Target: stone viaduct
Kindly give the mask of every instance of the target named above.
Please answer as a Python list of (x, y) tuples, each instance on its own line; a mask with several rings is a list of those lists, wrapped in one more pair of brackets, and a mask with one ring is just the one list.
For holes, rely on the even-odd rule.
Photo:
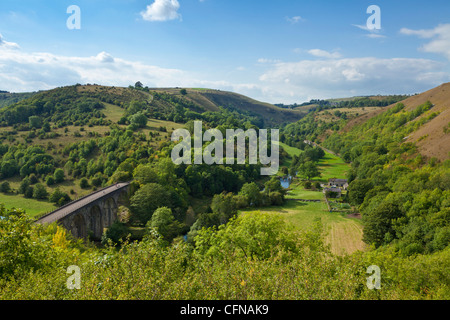
[(118, 207), (126, 203), (129, 197), (129, 192), (130, 182), (125, 183), (119, 183), (100, 190), (82, 198), (76, 200), (38, 219), (35, 223), (44, 224), (58, 222), (64, 227), (72, 233), (75, 238), (85, 238), (89, 237), (94, 240), (100, 240), (103, 234), (104, 229), (110, 227), (117, 218)]

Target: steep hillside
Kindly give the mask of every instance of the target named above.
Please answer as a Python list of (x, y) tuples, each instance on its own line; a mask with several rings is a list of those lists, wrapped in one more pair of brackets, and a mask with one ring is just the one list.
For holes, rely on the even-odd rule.
[[(420, 153), (427, 157), (435, 157), (442, 161), (449, 157), (450, 147), (450, 132), (448, 128), (450, 123), (450, 83), (445, 83), (440, 86), (418, 95), (410, 97), (402, 101), (405, 106), (404, 111), (409, 112), (424, 104), (429, 100), (433, 106), (430, 110), (411, 121), (417, 122), (427, 117), (432, 113), (439, 114), (431, 120), (422, 125), (416, 130), (406, 137), (405, 142), (414, 142), (418, 147)], [(385, 108), (379, 109), (375, 109), (370, 112), (349, 121), (343, 130), (348, 131), (355, 126), (362, 124), (382, 113), (395, 107), (396, 103)]]

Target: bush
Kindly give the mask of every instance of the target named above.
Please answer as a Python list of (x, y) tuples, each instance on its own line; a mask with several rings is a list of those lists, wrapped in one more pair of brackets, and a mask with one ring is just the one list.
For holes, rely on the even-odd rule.
[(11, 188), (9, 182), (5, 181), (4, 182), (0, 184), (0, 192), (6, 193), (10, 193), (11, 192)]
[(39, 183), (35, 185), (33, 189), (33, 198), (38, 199), (46, 199), (48, 196), (48, 192), (45, 187), (45, 186), (40, 183)]
[(65, 177), (64, 170), (60, 168), (56, 169), (53, 176), (55, 180), (55, 183), (60, 183), (64, 181)]
[(46, 182), (47, 186), (50, 186), (55, 184), (55, 180), (53, 176), (49, 175), (48, 177), (47, 175)]
[(103, 233), (101, 241), (104, 245), (108, 244), (109, 241), (111, 241), (115, 244), (120, 244), (120, 242), (124, 240), (129, 234), (129, 231), (126, 225), (118, 221), (116, 221)]
[(80, 186), (82, 189), (86, 189), (90, 187), (88, 180), (86, 178), (82, 178), (80, 181)]

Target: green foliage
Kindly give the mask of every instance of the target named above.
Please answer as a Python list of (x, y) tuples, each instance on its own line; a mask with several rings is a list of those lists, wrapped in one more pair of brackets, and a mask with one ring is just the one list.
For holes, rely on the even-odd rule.
[(80, 181), (80, 186), (82, 189), (86, 189), (90, 187), (89, 182), (86, 178), (82, 178)]
[(306, 179), (310, 180), (315, 177), (320, 176), (320, 172), (317, 166), (314, 162), (310, 161), (306, 161), (308, 162), (302, 163), (297, 167), (298, 173), (300, 175), (306, 177)]
[(9, 183), (10, 182), (5, 181), (0, 184), (0, 192), (6, 193), (10, 193), (11, 191), (11, 187)]
[(173, 205), (170, 200), (170, 192), (166, 188), (161, 185), (157, 183), (151, 183), (145, 185), (137, 191), (130, 200), (131, 205), (131, 209), (133, 213), (142, 224), (146, 224), (152, 217), (154, 211), (161, 207), (167, 207), (172, 208)]
[[(113, 247), (97, 248), (73, 241), (64, 230), (53, 225), (45, 226), (34, 225), (24, 217), (1, 209), (0, 215), (9, 218), (0, 220), (0, 280), (1, 286), (0, 299), (16, 300), (43, 299), (70, 300), (99, 299), (207, 300), (211, 299), (238, 300), (297, 300), (310, 299), (363, 300), (442, 299), (447, 300), (450, 296), (450, 277), (447, 271), (450, 266), (450, 253), (448, 249), (429, 255), (416, 255), (406, 258), (394, 250), (381, 249), (369, 252), (362, 252), (346, 257), (338, 257), (331, 255), (321, 240), (320, 225), (308, 232), (294, 233), (281, 216), (272, 214), (244, 214), (218, 229), (203, 229), (197, 237), (196, 246), (178, 242), (168, 245), (164, 239), (150, 235), (140, 242), (122, 244), (120, 250)], [(369, 291), (366, 286), (367, 278), (366, 270), (369, 265), (380, 265), (382, 290)], [(77, 290), (67, 290), (67, 266), (75, 264), (81, 268), (81, 288)]]
[(31, 196), (35, 199), (47, 199), (48, 195), (48, 192), (44, 185), (40, 183), (37, 183), (33, 188), (33, 196)]
[(56, 188), (53, 193), (49, 196), (49, 201), (54, 203), (57, 205), (62, 206), (70, 202), (71, 200), (70, 196), (66, 193), (62, 191), (58, 188)]
[(179, 235), (183, 227), (183, 226), (180, 222), (176, 221), (174, 217), (171, 209), (166, 207), (161, 207), (156, 209), (152, 216), (151, 220), (148, 221), (146, 226), (149, 230), (151, 228), (156, 230), (158, 234), (162, 236), (169, 244), (173, 239)]
[(294, 233), (287, 232), (288, 229), (283, 218), (276, 215), (256, 213), (248, 213), (231, 220), (227, 225), (223, 225), (216, 231), (209, 229), (203, 229), (195, 239), (196, 245), (196, 250), (203, 255), (207, 256), (213, 256), (217, 259), (221, 260), (230, 257), (237, 257), (241, 256), (253, 260), (267, 259), (275, 254), (276, 251), (287, 252), (297, 252), (295, 237)]
[(126, 237), (130, 234), (128, 229), (126, 225), (118, 221), (116, 221), (103, 233), (102, 237), (101, 242), (103, 245), (107, 245), (111, 242), (115, 244), (120, 244), (120, 243), (125, 241)]
[(54, 175), (53, 176), (55, 180), (55, 183), (59, 183), (63, 182), (65, 178), (65, 174), (63, 169), (59, 168), (58, 168), (54, 171)]
[(237, 214), (237, 205), (232, 193), (220, 193), (222, 194), (215, 195), (212, 200), (211, 204), (211, 208), (213, 213), (217, 214), (219, 218), (220, 224), (224, 224), (230, 220), (233, 216)]
[(348, 191), (348, 196), (351, 204), (356, 206), (362, 204), (366, 196), (366, 195), (373, 187), (371, 180), (367, 179), (363, 179), (361, 180), (357, 180), (353, 181), (349, 184)]
[(148, 119), (143, 113), (139, 112), (135, 114), (134, 113), (131, 117), (130, 115), (129, 121), (131, 125), (135, 125), (138, 128), (142, 128), (146, 126), (148, 121)]
[(239, 193), (239, 195), (243, 196), (246, 200), (248, 206), (260, 206), (262, 202), (262, 197), (260, 191), (260, 189), (256, 183), (252, 182), (251, 183), (247, 183), (243, 185)]

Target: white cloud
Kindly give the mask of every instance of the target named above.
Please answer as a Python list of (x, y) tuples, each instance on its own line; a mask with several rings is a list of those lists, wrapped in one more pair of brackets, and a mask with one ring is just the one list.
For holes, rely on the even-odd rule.
[(258, 63), (263, 64), (274, 64), (282, 62), (280, 61), (282, 60), (274, 59), (261, 58), (257, 60)]
[(11, 42), (6, 42), (8, 41), (3, 40), (3, 37), (1, 33), (0, 35), (0, 47), (6, 49), (19, 49), (19, 45), (15, 43)]
[(412, 93), (422, 91), (450, 80), (450, 76), (442, 70), (443, 64), (432, 60), (399, 58), (383, 59), (368, 57), (366, 58), (320, 60), (305, 60), (297, 62), (281, 63), (275, 65), (260, 77), (261, 83), (272, 86), (272, 90), (277, 91), (280, 97), (284, 94), (287, 98), (291, 92), (295, 91), (298, 101), (303, 97), (306, 101), (308, 97), (318, 98), (332, 98), (358, 95)]
[(145, 11), (141, 12), (141, 15), (144, 20), (151, 21), (166, 21), (170, 20), (181, 19), (181, 15), (177, 12), (180, 7), (180, 3), (176, 0), (155, 0), (152, 4), (148, 5)]
[(386, 36), (379, 33), (382, 31), (375, 29), (370, 29), (365, 25), (352, 24), (352, 26), (368, 32), (365, 36), (369, 38), (374, 38), (372, 39), (381, 38), (386, 38)]
[(286, 17), (286, 20), (292, 24), (295, 24), (306, 20), (300, 16), (295, 16), (293, 17)]
[(432, 39), (430, 42), (422, 46), (421, 48), (424, 52), (435, 53), (445, 56), (446, 58), (450, 60), (450, 24), (441, 24), (433, 29), (423, 30), (414, 30), (406, 28), (402, 28), (400, 31), (401, 34), (418, 36), (418, 37), (426, 39)]
[(324, 50), (318, 49), (312, 49), (308, 51), (308, 53), (314, 56), (323, 58), (332, 59), (336, 59), (341, 57), (341, 54), (337, 52), (331, 52), (333, 53)]
[(189, 81), (189, 77), (182, 70), (163, 68), (138, 62), (133, 62), (113, 57), (104, 51), (97, 55), (88, 57), (62, 56), (49, 53), (29, 53), (18, 50), (9, 50), (0, 45), (0, 78), (1, 90), (16, 91), (32, 91), (79, 83), (96, 83), (106, 85), (127, 86), (139, 80), (149, 86), (181, 86)]

